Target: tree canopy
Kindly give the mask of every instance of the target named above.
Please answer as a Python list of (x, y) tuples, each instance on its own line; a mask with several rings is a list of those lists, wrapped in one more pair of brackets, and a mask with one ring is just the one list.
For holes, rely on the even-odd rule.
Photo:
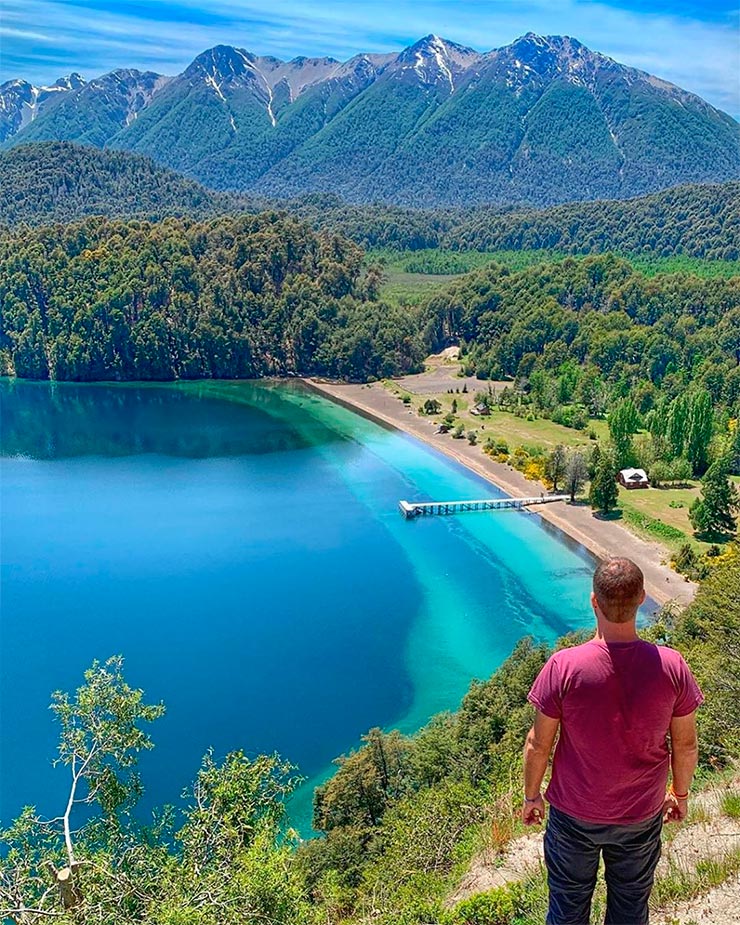
[(399, 374), (417, 368), (423, 353), (414, 317), (375, 301), (375, 292), (366, 290), (361, 274), (362, 253), (354, 244), (333, 234), (316, 234), (301, 223), (273, 212), (199, 222), (170, 218), (157, 223), (89, 219), (81, 223), (0, 236), (0, 368), (3, 373), (37, 379), (88, 380), (169, 380), (179, 378), (250, 378), (268, 375), (308, 374), (361, 379)]

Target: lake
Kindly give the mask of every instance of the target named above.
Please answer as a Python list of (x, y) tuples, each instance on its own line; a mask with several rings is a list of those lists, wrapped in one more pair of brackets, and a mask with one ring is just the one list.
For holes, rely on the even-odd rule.
[(167, 707), (166, 716), (150, 728), (157, 747), (141, 758), (145, 808), (176, 800), (194, 776), (204, 751), (278, 752), (309, 778), (290, 806), (293, 823), (308, 832), (312, 787), (330, 772), (332, 759), (357, 745), (362, 734), (375, 725), (414, 731), (436, 712), (456, 708), (473, 678), (487, 678), (525, 634), (547, 641), (593, 623), (588, 596), (593, 559), (583, 550), (523, 511), (403, 520), (397, 501), (497, 496), (488, 483), (435, 451), (291, 383), (213, 382), (174, 384), (56, 384), (1, 380), (2, 452), (0, 561), (2, 572), (0, 675), (0, 818), (6, 824), (25, 803), (57, 816), (66, 783), (65, 771), (52, 768), (57, 733), (48, 706), (52, 689), (74, 690), (92, 660), (123, 654), (127, 680)]

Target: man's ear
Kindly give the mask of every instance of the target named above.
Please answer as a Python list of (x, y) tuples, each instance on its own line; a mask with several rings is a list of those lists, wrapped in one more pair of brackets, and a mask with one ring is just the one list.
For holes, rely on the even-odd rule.
[(640, 606), (645, 602), (647, 596), (646, 591), (647, 590), (643, 590), (641, 599), (639, 607)]

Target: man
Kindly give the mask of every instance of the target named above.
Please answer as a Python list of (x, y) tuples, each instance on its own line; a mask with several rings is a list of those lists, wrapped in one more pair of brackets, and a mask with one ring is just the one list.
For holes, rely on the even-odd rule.
[[(534, 683), (528, 698), (536, 709), (535, 722), (527, 737), (524, 759), (525, 799), (521, 817), (527, 826), (544, 822), (545, 808), (540, 789), (558, 731), (550, 783), (545, 794), (550, 806), (544, 846), (549, 888), (548, 925), (588, 925), (600, 854), (604, 857), (607, 892), (606, 925), (641, 925), (648, 922), (648, 901), (661, 848), (662, 822), (680, 821), (686, 816), (688, 795), (697, 761), (696, 711), (704, 696), (679, 652), (638, 639), (635, 616), (645, 597), (643, 573), (629, 558), (615, 558), (602, 562), (595, 571), (591, 601), (597, 623), (596, 636), (587, 643), (558, 651), (548, 660)], [(669, 766), (673, 783), (666, 794)]]

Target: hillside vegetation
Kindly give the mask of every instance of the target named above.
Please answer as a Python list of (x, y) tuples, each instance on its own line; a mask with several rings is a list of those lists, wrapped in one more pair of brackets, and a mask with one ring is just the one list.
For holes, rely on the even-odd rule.
[(217, 219), (204, 223), (174, 219), (155, 223), (93, 219), (80, 223), (0, 236), (0, 365), (1, 373), (39, 379), (101, 380), (199, 378), (244, 378), (296, 373), (355, 378), (398, 374), (418, 366), (422, 353), (414, 318), (376, 302), (374, 292), (360, 276), (362, 252), (347, 239), (312, 233), (306, 226), (278, 214)]
[[(1, 836), (6, 849), (0, 860), (0, 904), (4, 917), (20, 925), (38, 925), (52, 916), (63, 925), (83, 921), (88, 925), (257, 925), (268, 921), (288, 925), (542, 925), (545, 884), (536, 868), (525, 884), (499, 888), (455, 903), (452, 898), (471, 859), (484, 847), (501, 853), (520, 830), (515, 816), (519, 803), (522, 741), (533, 716), (525, 695), (550, 651), (525, 638), (491, 679), (474, 683), (456, 713), (439, 715), (412, 737), (372, 728), (359, 749), (341, 759), (336, 775), (316, 792), (314, 824), (323, 834), (300, 844), (294, 831), (285, 832), (284, 800), (296, 783), (295, 769), (275, 756), (205, 755), (181, 816), (170, 810), (156, 814), (152, 823), (143, 822), (133, 810), (141, 790), (135, 768), (137, 753), (154, 745), (147, 726), (164, 712), (126, 684), (120, 658), (91, 668), (77, 694), (55, 693), (51, 709), (60, 726), (60, 774), (66, 770), (73, 786), (91, 794), (86, 815), (74, 809), (66, 844), (60, 819), (45, 821), (30, 807)], [(694, 603), (679, 617), (667, 613), (646, 632), (651, 639), (681, 648), (708, 699), (699, 714), (700, 779), (723, 773), (740, 756), (740, 665), (737, 642), (740, 631), (740, 554), (725, 556), (702, 585)], [(698, 895), (739, 869), (740, 856), (728, 848), (726, 854), (692, 868), (668, 870), (656, 885), (656, 903)], [(732, 791), (726, 791), (725, 813), (737, 812)], [(561, 647), (581, 641), (567, 636)]]
[(713, 259), (736, 260), (740, 257), (740, 180), (729, 183), (681, 186), (655, 194), (624, 201), (603, 201), (562, 205), (547, 210), (499, 214), (481, 210), (458, 224), (444, 239), (445, 245), (453, 249), (475, 249), (480, 250), (545, 248), (573, 253), (601, 252), (607, 250), (659, 256), (682, 255)]
[[(550, 398), (572, 400), (577, 392), (593, 412), (609, 408), (616, 399), (632, 392), (639, 408), (646, 413), (661, 395), (672, 399), (693, 383), (709, 389), (716, 404), (734, 407), (740, 399), (740, 277), (705, 279), (687, 274), (661, 274), (648, 279), (624, 260), (608, 255), (541, 264), (516, 272), (494, 264), (459, 278), (445, 291), (431, 297), (425, 308), (426, 337), (432, 348), (439, 349), (454, 338), (464, 343), (468, 367), (482, 378), (527, 378), (531, 389), (554, 390)], [(566, 369), (572, 371), (572, 389), (546, 385), (547, 380), (561, 376)], [(600, 395), (601, 399), (586, 396), (585, 383)]]
[(203, 217), (229, 211), (243, 211), (247, 203), (234, 197), (207, 190), (198, 183), (157, 165), (150, 159), (124, 152), (106, 151), (64, 142), (51, 142), (24, 145), (0, 153), (0, 224), (15, 225), (22, 223), (37, 225), (71, 221), (93, 215), (104, 215), (108, 217), (138, 217), (152, 221), (169, 215)]
[(389, 205), (351, 205), (335, 195), (315, 194), (288, 201), (273, 202), (214, 192), (139, 155), (54, 142), (23, 145), (0, 153), (0, 223), (11, 226), (21, 223), (36, 225), (70, 221), (90, 215), (154, 220), (170, 215), (200, 218), (224, 213), (250, 211), (269, 205), (310, 223), (314, 228), (346, 236), (368, 250), (414, 251), (438, 248), (447, 253), (430, 272), (464, 272), (474, 265), (463, 255), (472, 251), (542, 251), (554, 254), (583, 254), (613, 251), (640, 257), (646, 261), (673, 256), (715, 261), (734, 261), (740, 258), (740, 182), (686, 185), (636, 199), (567, 204), (540, 210), (504, 211), (487, 208), (418, 210)]
[(698, 184), (682, 186), (634, 199), (573, 203), (537, 210), (506, 211), (483, 208), (463, 210), (413, 210), (384, 205), (351, 206), (332, 196), (305, 197), (289, 204), (289, 209), (317, 227), (338, 230), (368, 249), (387, 248), (403, 251), (438, 247), (447, 251), (542, 250), (563, 253), (584, 254), (610, 251), (654, 257), (687, 256), (713, 260), (737, 260), (740, 256), (740, 181), (720, 184)]

